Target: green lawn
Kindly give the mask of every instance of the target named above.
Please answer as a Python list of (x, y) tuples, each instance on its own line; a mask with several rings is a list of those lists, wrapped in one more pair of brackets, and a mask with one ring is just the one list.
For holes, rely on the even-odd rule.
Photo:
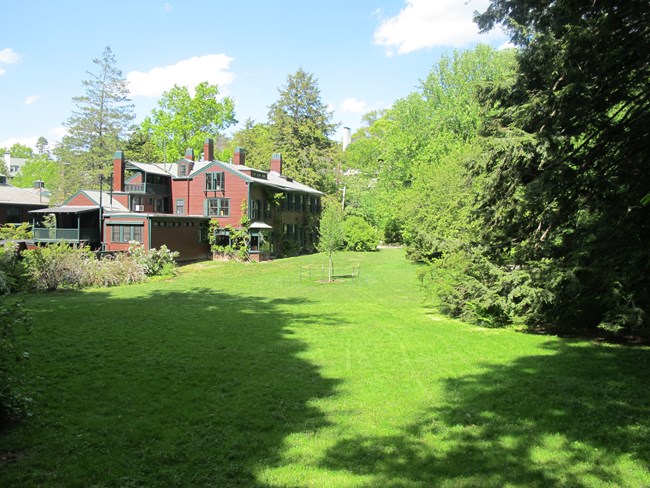
[[(339, 254), (335, 260), (337, 274), (348, 274), (352, 264), (360, 264), (360, 277), (329, 284), (318, 282), (326, 257), (316, 255), (259, 264), (201, 263), (185, 267), (176, 279), (116, 288), (39, 295), (27, 299), (34, 316), (33, 332), (23, 340), (30, 355), (27, 387), (35, 400), (32, 418), (0, 434), (0, 486), (120, 487), (227, 486), (337, 487), (524, 486), (650, 486), (650, 349), (602, 345), (471, 326), (435, 315), (423, 305), (413, 267), (398, 248), (369, 254)], [(299, 281), (301, 266), (312, 265), (312, 277)]]

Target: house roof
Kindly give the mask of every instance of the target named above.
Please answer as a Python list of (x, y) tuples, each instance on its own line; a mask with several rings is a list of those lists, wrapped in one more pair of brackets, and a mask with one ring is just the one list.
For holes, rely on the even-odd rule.
[(0, 185), (0, 204), (31, 205), (49, 205), (49, 193), (46, 189), (23, 188), (18, 188), (8, 184)]
[(100, 197), (101, 193), (101, 199), (103, 210), (106, 212), (129, 212), (129, 209), (114, 198), (112, 198), (112, 204), (111, 201), (111, 197), (110, 193), (97, 191), (98, 190), (82, 190), (81, 193), (85, 194), (90, 200), (96, 204), (97, 208), (99, 207)]
[[(191, 178), (203, 172), (208, 167), (215, 164), (246, 181), (251, 182), (278, 190), (302, 192), (317, 195), (323, 195), (323, 193), (313, 188), (273, 171), (266, 171), (251, 167), (214, 160), (215, 161), (195, 161), (192, 171), (185, 178)], [(168, 164), (128, 162), (125, 168), (138, 170), (148, 173), (179, 178), (179, 163), (184, 162), (193, 162), (186, 159), (183, 159), (178, 162)], [(266, 174), (266, 178), (260, 178), (244, 173), (247, 171)]]

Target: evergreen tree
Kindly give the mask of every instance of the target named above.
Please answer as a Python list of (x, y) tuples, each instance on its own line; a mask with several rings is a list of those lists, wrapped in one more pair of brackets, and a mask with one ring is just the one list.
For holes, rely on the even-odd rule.
[(97, 72), (88, 72), (89, 79), (82, 81), (85, 93), (72, 99), (76, 109), (64, 124), (68, 132), (55, 152), (59, 159), (70, 164), (66, 172), (67, 183), (66, 188), (71, 191), (84, 187), (97, 187), (99, 174), (110, 172), (114, 152), (119, 149), (131, 128), (131, 124), (134, 118), (134, 107), (129, 98), (127, 82), (116, 65), (116, 61), (110, 47), (106, 47), (100, 59), (93, 59)]
[(268, 117), (275, 151), (283, 155), (283, 173), (301, 182), (323, 191), (332, 190), (334, 181), (334, 169), (338, 161), (335, 143), (329, 138), (337, 128), (337, 124), (332, 123), (332, 113), (327, 110), (327, 106), (322, 102), (317, 81), (312, 74), (300, 69), (294, 74), (288, 76), (286, 86), (279, 90), (280, 98), (270, 106)]
[(487, 133), (488, 154), (474, 165), (473, 174), (483, 182), (477, 209), (486, 257), (501, 269), (529, 272), (532, 288), (546, 290), (546, 298), (529, 321), (561, 327), (600, 327), (610, 330), (639, 330), (649, 324), (650, 292), (648, 279), (650, 256), (650, 207), (644, 204), (650, 191), (650, 174), (648, 170), (650, 130), (650, 62), (650, 4), (645, 0), (599, 2), (564, 0), (493, 0), (488, 9), (476, 18), (484, 31), (502, 24), (510, 33), (512, 42), (519, 46), (519, 72), (515, 85), (491, 98), (498, 110)]

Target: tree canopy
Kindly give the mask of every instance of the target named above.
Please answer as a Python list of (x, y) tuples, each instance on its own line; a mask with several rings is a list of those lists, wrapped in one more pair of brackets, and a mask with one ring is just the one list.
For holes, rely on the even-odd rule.
[(332, 114), (322, 100), (316, 78), (300, 68), (296, 73), (288, 76), (286, 85), (279, 90), (279, 99), (270, 106), (268, 114), (269, 128), (275, 151), (283, 155), (283, 173), (320, 190), (333, 190), (334, 170), (337, 163), (337, 156), (334, 150), (335, 144), (330, 138), (338, 125), (332, 122)]
[(110, 47), (106, 47), (100, 59), (93, 59), (97, 72), (88, 71), (89, 79), (82, 81), (85, 93), (72, 99), (76, 108), (64, 124), (68, 132), (55, 152), (59, 160), (69, 163), (69, 168), (66, 172), (67, 190), (74, 191), (82, 187), (95, 188), (98, 184), (98, 174), (108, 172), (113, 159), (114, 152), (120, 148), (122, 141), (128, 136), (134, 116), (134, 108), (129, 97), (127, 82), (122, 73), (117, 67), (115, 58)]
[(229, 126), (236, 123), (234, 108), (234, 101), (228, 97), (220, 98), (218, 86), (203, 81), (195, 87), (195, 92), (192, 96), (188, 87), (176, 85), (164, 93), (158, 102), (158, 109), (154, 109), (142, 124), (142, 128), (148, 133), (155, 148), (154, 157), (159, 161), (174, 161), (182, 158), (188, 148), (193, 148), (198, 156), (201, 152), (205, 138), (214, 138)]
[[(486, 102), (497, 108), (484, 131), (484, 151), (471, 167), (471, 176), (480, 182), (476, 210), (483, 256), (502, 271), (512, 270), (525, 274), (529, 289), (543, 291), (530, 299), (528, 323), (561, 326), (601, 327), (610, 330), (638, 330), (647, 325), (650, 296), (647, 279), (650, 263), (650, 208), (644, 204), (650, 189), (650, 174), (647, 169), (650, 134), (649, 56), (650, 48), (650, 3), (640, 0), (604, 2), (493, 0), (488, 9), (475, 18), (484, 31), (501, 24), (509, 33), (518, 50), (519, 71), (514, 84), (487, 97)], [(513, 289), (504, 288), (499, 293), (512, 293)]]

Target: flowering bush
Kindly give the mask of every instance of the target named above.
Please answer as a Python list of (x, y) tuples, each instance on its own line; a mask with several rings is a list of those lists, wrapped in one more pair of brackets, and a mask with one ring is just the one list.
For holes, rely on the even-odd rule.
[(167, 275), (174, 275), (176, 271), (176, 259), (180, 253), (169, 250), (164, 244), (158, 249), (145, 250), (139, 243), (134, 241), (129, 243), (128, 255), (132, 257), (142, 268), (146, 276)]

